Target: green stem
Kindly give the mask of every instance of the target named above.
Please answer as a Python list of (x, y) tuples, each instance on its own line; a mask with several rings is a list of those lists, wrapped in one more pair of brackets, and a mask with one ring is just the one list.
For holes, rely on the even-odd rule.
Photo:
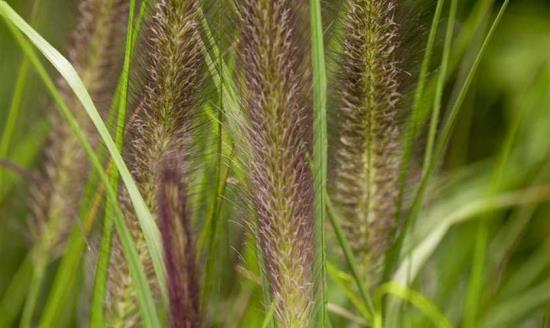
[(371, 299), (364, 286), (355, 262), (356, 262), (352, 251), (339, 220), (337, 217), (336, 212), (327, 194), (326, 198), (326, 202), (328, 211), (328, 216), (341, 248), (344, 253), (345, 258), (351, 271), (352, 275), (358, 289), (363, 302), (368, 310), (369, 318), (366, 319), (372, 319), (374, 311), (374, 305)]
[[(26, 85), (30, 64), (26, 56), (22, 61), (17, 74), (18, 77), (15, 86), (6, 121), (0, 141), (0, 158), (7, 158), (9, 154), (10, 146), (15, 129), (16, 122), (20, 112), (23, 93)], [(41, 0), (36, 0), (33, 4), (30, 21), (32, 26), (35, 23)], [(0, 169), (0, 186), (4, 186), (5, 183), (3, 175), (3, 169)]]
[[(29, 61), (24, 57), (18, 72), (18, 76), (8, 113), (1, 140), (0, 141), (0, 158), (7, 158), (9, 153), (9, 148), (12, 136), (15, 129), (15, 124), (20, 111), (23, 92), (25, 88), (27, 78), (29, 69)], [(0, 186), (3, 181), (2, 175), (2, 170), (0, 170)]]
[[(418, 82), (415, 92), (411, 115), (405, 128), (403, 146), (403, 155), (401, 159), (401, 163), (399, 185), (399, 191), (396, 210), (397, 222), (401, 221), (403, 201), (410, 164), (412, 157), (413, 148), (421, 123), (422, 98), (423, 99), (428, 70), (430, 66), (433, 53), (439, 24), (443, 10), (444, 0), (438, 0), (434, 14), (426, 46), (426, 51), (424, 55)], [(384, 267), (383, 280), (388, 280), (396, 264), (399, 256), (400, 246), (400, 239), (403, 234), (401, 230), (397, 239), (396, 245), (391, 248), (386, 259), (386, 264)]]
[(33, 263), (34, 265), (32, 277), (30, 282), (26, 300), (20, 324), (20, 328), (29, 328), (32, 326), (32, 322), (35, 311), (37, 300), (39, 296), (46, 266), (46, 263), (41, 260), (37, 260)]
[(0, 303), (0, 327), (12, 327), (14, 322), (18, 315), (21, 307), (25, 301), (25, 296), (28, 292), (29, 284), (33, 277), (33, 264), (29, 255), (27, 256), (13, 277)]
[(456, 100), (449, 111), (449, 114), (442, 128), (438, 141), (434, 150), (434, 155), (430, 163), (425, 163), (427, 168), (414, 197), (413, 203), (404, 223), (402, 230), (391, 252), (392, 261), (386, 270), (388, 277), (392, 272), (401, 252), (404, 238), (411, 226), (414, 226), (414, 222), (420, 211), (428, 184), (436, 168), (443, 157), (450, 139), (456, 120), (476, 73), (482, 58), (493, 35), (500, 22), (510, 0), (505, 0), (500, 9), (476, 56), (474, 61), (460, 90)]
[(95, 327), (100, 328), (105, 326), (105, 322), (104, 307), (106, 296), (110, 258), (112, 245), (114, 226), (114, 222), (111, 216), (113, 210), (110, 206), (106, 206), (103, 226), (103, 230), (101, 239), (100, 254), (96, 267), (97, 267), (95, 278), (94, 289), (92, 300), (90, 323), (90, 327), (95, 328)]
[(440, 67), (440, 71), (438, 76), (431, 119), (427, 143), (424, 159), (423, 171), (422, 176), (424, 176), (428, 167), (427, 163), (431, 162), (433, 155), (433, 149), (440, 115), (443, 92), (445, 84), (448, 69), (455, 24), (457, 5), (457, 0), (451, 0), (444, 44), (443, 54)]
[[(135, 4), (135, 0), (131, 1), (128, 16), (127, 34), (123, 67), (122, 73), (119, 79), (117, 90), (112, 101), (112, 108), (118, 108), (118, 114), (116, 128), (115, 143), (120, 152), (123, 148), (124, 142), (125, 127), (127, 112), (127, 104), (130, 69), (135, 45), (138, 37), (145, 14), (145, 9), (147, 5), (146, 0), (141, 3), (137, 24), (134, 29)], [(109, 265), (111, 257), (113, 234), (115, 226), (112, 217), (116, 210), (109, 204), (105, 207), (103, 227), (100, 250), (95, 278), (94, 289), (90, 322), (90, 326), (99, 328), (105, 326), (104, 304), (106, 297), (108, 279)], [(111, 185), (114, 191), (118, 193), (119, 183), (119, 174), (115, 169), (110, 172), (111, 180)]]
[[(489, 236), (489, 224), (488, 220), (481, 220), (478, 224), (470, 280), (468, 288), (465, 309), (465, 314), (464, 327), (469, 328), (477, 327), (478, 314), (480, 301), (483, 297), (483, 288), (485, 272), (485, 266)], [(487, 207), (493, 206), (492, 199), (501, 187), (501, 183), (506, 163), (507, 163), (511, 153), (513, 144), (516, 138), (522, 119), (522, 115), (526, 106), (521, 106), (520, 109), (515, 111), (515, 117), (513, 121), (513, 125), (508, 132), (502, 149), (501, 149), (496, 168), (491, 178), (491, 182), (488, 188), (488, 196)]]
[(406, 180), (407, 176), (413, 149), (413, 145), (420, 125), (420, 112), (422, 109), (422, 103), (428, 72), (430, 66), (435, 44), (439, 24), (443, 10), (444, 0), (438, 0), (432, 21), (430, 30), (427, 42), (417, 86), (415, 90), (414, 100), (412, 108), (411, 117), (409, 120), (405, 129), (404, 140), (404, 148), (400, 180), (400, 190), (398, 204), (399, 207), (397, 213), (399, 214), (406, 184)]

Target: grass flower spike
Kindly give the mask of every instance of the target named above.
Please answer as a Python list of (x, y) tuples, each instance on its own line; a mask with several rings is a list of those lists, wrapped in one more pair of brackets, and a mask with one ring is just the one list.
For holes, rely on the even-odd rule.
[(275, 316), (280, 327), (310, 327), (314, 301), (314, 288), (312, 266), (314, 248), (313, 229), (313, 186), (309, 160), (311, 155), (312, 116), (308, 93), (310, 84), (306, 56), (299, 51), (299, 31), (309, 24), (300, 20), (298, 3), (294, 1), (285, 0), (279, 1), (243, 0), (240, 7), (242, 28), (239, 46), (240, 59), (244, 88), (244, 104), (249, 120), (247, 130), (251, 154), (250, 168), (252, 191), (252, 201), (257, 212), (259, 241), (265, 264), (265, 270), (271, 287), (272, 301), (276, 303)]
[[(186, 197), (183, 185), (189, 182), (186, 179), (188, 174), (192, 149), (192, 134), (196, 121), (198, 94), (202, 78), (203, 63), (202, 56), (202, 44), (199, 32), (200, 21), (198, 0), (160, 0), (155, 4), (149, 26), (146, 62), (146, 83), (133, 120), (130, 124), (127, 139), (128, 150), (127, 158), (131, 166), (132, 173), (149, 207), (162, 215), (161, 225), (165, 228), (169, 226), (180, 226), (185, 217), (185, 204), (180, 204), (181, 212), (174, 214), (170, 197), (177, 196), (179, 201), (184, 201)], [(110, 290), (109, 321), (127, 327), (139, 325), (138, 311), (135, 293), (122, 252), (115, 244), (110, 277)], [(173, 266), (184, 261), (189, 248), (183, 250), (173, 249), (175, 241), (188, 240), (189, 227), (183, 227), (181, 231), (173, 231), (174, 235), (163, 235), (166, 255), (173, 255), (177, 258), (166, 259), (168, 275), (179, 275), (167, 279), (169, 283), (183, 284), (183, 288), (192, 282), (180, 279), (192, 279), (192, 274), (181, 278), (178, 271), (174, 272)], [(123, 191), (123, 203), (128, 203), (127, 218), (128, 224), (131, 228), (145, 268), (150, 275), (152, 288), (158, 292), (151, 259), (146, 250), (146, 245), (133, 211)], [(177, 164), (167, 168), (164, 160), (168, 154), (177, 154)], [(170, 295), (184, 304), (187, 310), (195, 304), (190, 304), (178, 293)], [(173, 176), (182, 177), (179, 187), (174, 181), (163, 181), (170, 172)], [(172, 195), (173, 185), (177, 186), (176, 196)], [(194, 319), (189, 319), (190, 324), (196, 324)], [(172, 222), (167, 222), (167, 216), (171, 216)], [(189, 318), (193, 318), (195, 314), (188, 314)], [(192, 298), (198, 295), (186, 295)]]
[(199, 295), (200, 293), (198, 281), (197, 267), (195, 258), (194, 243), (190, 229), (191, 224), (187, 204), (186, 189), (184, 183), (177, 154), (167, 154), (160, 166), (158, 192), (157, 190), (159, 224), (164, 244), (165, 259), (167, 268), (167, 278), (170, 306), (170, 317), (171, 327), (178, 328), (196, 328), (200, 327)]
[(397, 0), (349, 0), (346, 6), (345, 26), (340, 91), (341, 103), (338, 109), (338, 148), (335, 153), (336, 159), (334, 197), (341, 210), (342, 219), (354, 252), (365, 275), (378, 266), (388, 244), (388, 234), (394, 221), (399, 163), (398, 144), (398, 129), (396, 119), (396, 106), (399, 99), (398, 88), (398, 63), (394, 54), (398, 45), (397, 25), (394, 20)]

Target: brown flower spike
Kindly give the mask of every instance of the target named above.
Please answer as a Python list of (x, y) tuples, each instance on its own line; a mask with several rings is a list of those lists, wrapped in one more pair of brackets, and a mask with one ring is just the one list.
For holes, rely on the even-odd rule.
[(288, 0), (275, 1), (255, 0), (244, 0), (240, 2), (241, 33), (239, 45), (240, 67), (243, 80), (244, 107), (248, 116), (248, 125), (245, 130), (251, 151), (249, 165), (252, 192), (252, 202), (257, 212), (259, 241), (275, 307), (275, 317), (279, 327), (307, 327), (311, 325), (314, 300), (313, 265), (314, 240), (313, 235), (313, 185), (309, 162), (311, 154), (312, 116), (308, 93), (310, 84), (307, 56), (299, 51), (302, 46), (300, 34), (308, 25), (299, 14), (301, 9), (299, 2)]
[(394, 20), (397, 0), (349, 0), (346, 8), (345, 29), (340, 90), (341, 104), (338, 109), (339, 130), (338, 147), (336, 151), (335, 186), (334, 197), (341, 210), (344, 226), (365, 278), (371, 281), (373, 272), (379, 264), (388, 245), (388, 233), (394, 223), (399, 161), (398, 146), (398, 129), (396, 121), (396, 105), (399, 99), (398, 88), (398, 65), (394, 53), (398, 45), (397, 25)]

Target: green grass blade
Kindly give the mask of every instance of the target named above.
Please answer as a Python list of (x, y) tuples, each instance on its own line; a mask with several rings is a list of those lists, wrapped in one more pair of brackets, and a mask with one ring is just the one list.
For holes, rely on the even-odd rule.
[(326, 311), (326, 307), (328, 303), (326, 292), (326, 265), (325, 228), (326, 206), (325, 201), (327, 170), (327, 121), (326, 117), (327, 85), (324, 43), (324, 38), (321, 13), (321, 7), (320, 0), (310, 0), (310, 10), (311, 32), (312, 48), (313, 92), (314, 147), (313, 154), (313, 165), (315, 201), (315, 224), (317, 249), (316, 252), (316, 269), (319, 276), (319, 289), (318, 293), (320, 298), (318, 306), (319, 316), (319, 321), (323, 327), (328, 326), (328, 317)]
[[(132, 276), (136, 285), (140, 307), (146, 327), (159, 327), (160, 325), (155, 306), (147, 280), (140, 260), (130, 233), (125, 225), (124, 219), (118, 203), (117, 195), (111, 187), (107, 175), (102, 167), (100, 162), (83, 133), (76, 120), (65, 104), (57, 89), (28, 42), (11, 23), (26, 24), (4, 1), (0, 1), (0, 12), (7, 20), (8, 25), (12, 31), (41, 78), (52, 95), (59, 108), (84, 149), (94, 168), (99, 175), (106, 188), (108, 199), (115, 207), (117, 211), (115, 218), (115, 225), (120, 235), (121, 240), (129, 265)], [(40, 327), (50, 327), (55, 325), (55, 321), (46, 314), (41, 321)], [(27, 29), (31, 28), (27, 25), (23, 25)], [(55, 53), (52, 58), (56, 58)]]
[(421, 201), (427, 183), (439, 161), (441, 160), (445, 151), (452, 133), (456, 120), (474, 77), (488, 45), (491, 40), (494, 33), (499, 24), (510, 0), (505, 0), (500, 9), (476, 56), (476, 57), (461, 88), (457, 98), (449, 113), (449, 115), (443, 127), (435, 150), (435, 154), (430, 163), (425, 163), (429, 166), (422, 181), (420, 190), (417, 194), (415, 201), (416, 205)]
[[(104, 191), (98, 177), (97, 173), (93, 172), (87, 181), (80, 209), (80, 213), (81, 221), (74, 226), (68, 238), (64, 253), (54, 279), (52, 288), (47, 299), (42, 316), (48, 318), (49, 322), (57, 322), (62, 320), (62, 316), (67, 310), (67, 303), (71, 302), (70, 297), (78, 281), (80, 265), (87, 242), (87, 237), (91, 230), (104, 197)], [(104, 150), (100, 149), (100, 158), (104, 160), (106, 155)]]
[(429, 318), (430, 318), (435, 327), (444, 328), (452, 328), (453, 326), (444, 314), (438, 309), (436, 305), (420, 293), (394, 282), (389, 282), (377, 288), (375, 293), (377, 302), (376, 303), (379, 311), (377, 311), (378, 317), (375, 319), (374, 328), (383, 328), (381, 315), (382, 299), (384, 295), (389, 294), (396, 296), (403, 300), (407, 301), (423, 313)]
[(112, 208), (106, 208), (101, 240), (99, 256), (97, 261), (91, 309), (90, 322), (90, 327), (105, 327), (105, 317), (104, 313), (107, 288), (108, 281), (109, 265), (112, 246), (112, 238), (114, 230), (114, 223), (111, 217)]
[[(232, 118), (240, 110), (233, 81), (223, 57), (218, 45), (211, 28), (203, 12), (201, 10), (201, 25), (207, 46), (203, 48), (203, 55), (207, 66), (208, 72), (211, 77), (217, 92), (217, 113), (212, 112), (212, 106), (205, 106), (205, 110), (214, 124), (212, 132), (215, 136), (215, 146), (213, 164), (215, 168), (215, 185), (212, 189), (213, 195), (206, 198), (213, 199), (208, 206), (207, 218), (197, 242), (197, 258), (206, 257), (205, 270), (201, 295), (201, 309), (203, 318), (208, 310), (208, 300), (214, 296), (213, 291), (220, 289), (219, 280), (216, 274), (217, 265), (215, 255), (219, 248), (217, 244), (220, 237), (218, 233), (223, 223), (221, 219), (225, 193), (228, 177), (234, 163), (235, 150), (225, 131), (223, 124), (227, 121), (233, 132), (237, 131), (235, 122)], [(231, 163), (224, 163), (223, 158), (228, 158)], [(224, 148), (224, 142), (231, 145)], [(222, 27), (221, 20), (218, 25)], [(230, 111), (233, 114), (227, 115)]]
[(475, 199), (469, 203), (449, 211), (450, 215), (442, 218), (438, 224), (431, 229), (429, 234), (425, 237), (401, 263), (394, 276), (393, 280), (407, 287), (415, 278), (423, 265), (434, 252), (441, 241), (452, 226), (475, 218), (479, 218), (481, 214), (491, 211), (526, 204), (542, 202), (550, 200), (550, 186), (534, 186), (526, 189), (504, 193), (492, 196), (492, 200), (482, 199)]
[(529, 289), (520, 295), (515, 296), (508, 300), (495, 306), (495, 307), (489, 310), (485, 318), (482, 322), (482, 327), (501, 327), (509, 324), (532, 312), (535, 308), (546, 305), (550, 302), (550, 278)]
[(456, 120), (471, 84), (488, 45), (491, 40), (494, 33), (500, 22), (510, 0), (505, 0), (500, 9), (489, 31), (485, 37), (472, 65), (462, 86), (455, 102), (451, 108), (448, 116), (441, 130), (439, 138), (435, 148), (434, 155), (430, 163), (424, 163), (428, 166), (422, 179), (419, 187), (415, 195), (411, 209), (404, 224), (403, 230), (392, 252), (393, 258), (397, 259), (400, 254), (403, 240), (407, 231), (410, 226), (414, 226), (414, 222), (419, 213), (421, 207), (423, 203), (423, 198), (428, 184), (439, 162), (443, 157), (450, 139)]
[(440, 116), (443, 92), (447, 75), (452, 43), (456, 17), (457, 5), (457, 0), (451, 0), (445, 38), (442, 58), (437, 80), (432, 113), (424, 159), (423, 172), (422, 176), (426, 175), (427, 164), (432, 161), (434, 143)]
[[(404, 194), (405, 192), (406, 182), (413, 153), (414, 143), (420, 127), (422, 104), (428, 72), (433, 54), (439, 24), (443, 10), (444, 0), (438, 0), (432, 21), (420, 72), (417, 86), (415, 90), (414, 100), (410, 117), (406, 125), (402, 140), (403, 146), (403, 154), (401, 159), (401, 163), (399, 185), (399, 190), (396, 214), (398, 219), (400, 219)], [(384, 278), (386, 279), (391, 275), (394, 265), (396, 265), (399, 255), (399, 241), (396, 246), (389, 251), (384, 270)]]
[(479, 30), (483, 28), (483, 24), (490, 15), (494, 6), (495, 0), (480, 0), (475, 3), (475, 5), (461, 27), (460, 32), (457, 36), (452, 56), (450, 62), (451, 70), (459, 66), (461, 59), (469, 48)]
[[(123, 148), (125, 126), (127, 113), (128, 93), (130, 70), (134, 49), (141, 27), (145, 14), (145, 9), (147, 5), (147, 0), (141, 2), (137, 25), (134, 29), (134, 20), (136, 1), (131, 0), (128, 18), (127, 33), (123, 66), (122, 73), (119, 80), (117, 91), (118, 97), (114, 97), (112, 103), (112, 108), (118, 108), (117, 115), (115, 142), (120, 152)], [(111, 258), (112, 240), (114, 229), (114, 223), (112, 217), (114, 210), (109, 204), (105, 209), (102, 235), (100, 249), (95, 277), (90, 320), (90, 327), (105, 327), (105, 319), (104, 315), (106, 295), (108, 280), (109, 263)], [(111, 187), (118, 193), (119, 176), (114, 169), (111, 173)], [(166, 286), (162, 284), (163, 295), (167, 295)]]
[(239, 97), (230, 70), (224, 60), (221, 52), (218, 46), (206, 19), (203, 12), (201, 14), (201, 23), (205, 37), (206, 45), (203, 49), (203, 53), (208, 71), (216, 87), (222, 87), (224, 90), (217, 90), (222, 94), (223, 108), (226, 112), (225, 119), (226, 117), (229, 129), (233, 134), (234, 144), (245, 144), (237, 141), (240, 136), (239, 131), (240, 131), (239, 122), (242, 122), (242, 115)]
[[(200, 257), (213, 243), (217, 212), (219, 207), (218, 198), (222, 196), (220, 192), (225, 188), (225, 181), (221, 181), (222, 175), (222, 168), (227, 166), (222, 164), (223, 150), (223, 123), (225, 118), (228, 118), (223, 114), (227, 111), (233, 111), (240, 108), (231, 76), (224, 60), (223, 55), (216, 42), (209, 24), (201, 10), (201, 21), (203, 32), (205, 35), (207, 47), (203, 47), (203, 53), (208, 70), (216, 88), (217, 92), (219, 111), (215, 114), (208, 114), (216, 124), (216, 129), (212, 132), (217, 134), (216, 145), (216, 173), (217, 177), (215, 190), (216, 194), (206, 222), (198, 241), (197, 256)], [(204, 107), (208, 110), (210, 107)], [(230, 125), (232, 121), (230, 118)]]
[[(55, 317), (54, 322), (60, 319), (59, 317), (65, 309), (65, 305), (77, 281), (73, 278), (78, 276), (83, 253), (86, 245), (86, 239), (96, 219), (99, 208), (103, 202), (104, 192), (99, 183), (97, 174), (93, 172), (88, 179), (82, 199), (82, 203), (80, 207), (80, 212), (81, 222), (73, 228), (67, 242), (62, 260), (56, 273), (52, 289), (46, 303), (44, 315), (50, 317)], [(116, 112), (112, 105), (108, 119), (110, 127), (115, 118), (114, 113)], [(100, 148), (98, 152), (99, 158), (104, 162), (106, 155), (106, 149)], [(114, 99), (118, 99), (119, 89), (116, 89)], [(104, 255), (100, 253), (100, 258)]]
[[(468, 287), (465, 306), (464, 327), (476, 327), (480, 301), (482, 298), (484, 280), (486, 256), (489, 237), (489, 226), (487, 220), (481, 220), (477, 228), (477, 232), (471, 271)], [(512, 127), (509, 129), (498, 159), (495, 170), (493, 172), (487, 194), (491, 196), (497, 193), (501, 187), (505, 167), (510, 157), (513, 145), (522, 121), (522, 115), (526, 106), (521, 106), (515, 113)], [(489, 203), (492, 198), (488, 198)]]
[[(222, 86), (224, 90), (218, 90), (222, 95), (223, 107), (228, 129), (231, 133), (233, 144), (247, 144), (241, 140), (242, 137), (240, 125), (244, 118), (241, 109), (239, 96), (232, 77), (230, 69), (221, 56), (221, 52), (216, 43), (204, 14), (201, 14), (201, 21), (204, 33), (206, 37), (206, 47), (203, 47), (203, 53), (209, 73), (216, 87)], [(262, 283), (262, 291), (263, 301), (267, 311), (271, 303), (271, 296), (269, 290), (266, 276), (263, 270), (259, 270)], [(232, 162), (232, 167), (235, 171), (237, 176), (240, 181), (246, 181), (245, 175), (241, 167), (239, 167), (238, 162)], [(254, 239), (255, 247), (255, 253), (258, 260), (258, 265), (263, 262), (263, 257), (258, 244), (259, 237), (256, 234)], [(217, 59), (220, 59), (220, 65), (217, 64)], [(257, 234), (257, 228), (254, 228), (254, 233)], [(199, 242), (199, 247), (205, 243)], [(269, 325), (273, 326), (272, 320)]]
[[(222, 212), (223, 200), (231, 167), (231, 164), (227, 164), (222, 161), (223, 150), (220, 148), (216, 157), (217, 166), (216, 193), (214, 196), (215, 200), (212, 205), (208, 219), (207, 224), (204, 228), (203, 234), (201, 234), (203, 245), (199, 244), (200, 249), (206, 248), (206, 266), (204, 278), (204, 283), (201, 300), (202, 304), (201, 308), (206, 312), (208, 302), (211, 292), (219, 281), (215, 278), (216, 260), (216, 251), (219, 249), (217, 245), (219, 237), (217, 232), (221, 231), (223, 221), (221, 220)], [(231, 154), (225, 155), (233, 160), (234, 154), (234, 147), (231, 147)], [(223, 136), (219, 136), (219, 142), (222, 142)], [(221, 125), (218, 133), (222, 133)], [(197, 254), (197, 258), (200, 258), (201, 254)], [(219, 144), (220, 147), (223, 145)]]
[(274, 312), (277, 304), (277, 302), (273, 302), (269, 308), (268, 312), (266, 314), (261, 327), (264, 328), (268, 328), (271, 324), (272, 326)]
[(374, 310), (373, 303), (363, 284), (363, 282), (359, 274), (351, 248), (338, 218), (337, 217), (336, 212), (327, 194), (327, 200), (326, 200), (328, 211), (328, 216), (338, 241), (346, 259), (346, 261), (351, 271), (352, 276), (358, 289), (363, 302), (368, 310), (371, 317)]
[[(22, 167), (29, 167), (40, 152), (43, 140), (45, 140), (49, 130), (47, 122), (41, 121), (33, 126), (23, 139), (19, 140), (14, 146), (12, 151), (10, 154), (10, 161)], [(2, 184), (0, 184), (0, 202), (2, 202), (9, 194), (16, 183), (21, 177), (11, 172), (4, 172)], [(0, 216), (4, 216), (3, 212)]]
[[(0, 139), (0, 158), (7, 158), (9, 151), (11, 142), (15, 129), (16, 122), (20, 112), (23, 93), (25, 89), (29, 70), (29, 61), (24, 57), (17, 73), (17, 78), (5, 125), (4, 126), (2, 135)], [(31, 16), (31, 25), (36, 19), (37, 13), (40, 6), (40, 0), (36, 0), (33, 4)], [(3, 170), (0, 168), (0, 185), (4, 184), (3, 174)]]
[[(0, 141), (0, 158), (7, 158), (8, 156), (12, 137), (14, 132), (17, 119), (20, 111), (23, 92), (25, 88), (29, 69), (29, 61), (24, 57), (22, 63), (18, 71), (18, 76), (13, 94), (6, 121)], [(4, 184), (3, 169), (0, 169), (0, 184)]]
[(39, 259), (34, 259), (33, 264), (32, 276), (29, 285), (27, 296), (26, 298), (21, 320), (19, 327), (24, 328), (28, 328), (32, 327), (33, 318), (35, 311), (36, 306), (40, 293), (45, 272), (47, 265), (43, 258)]
[(420, 112), (422, 109), (422, 102), (427, 81), (428, 71), (430, 67), (435, 45), (436, 38), (445, 0), (438, 0), (432, 21), (420, 72), (417, 86), (415, 90), (413, 105), (410, 117), (405, 128), (405, 132), (403, 136), (404, 143), (404, 148), (402, 162), (400, 177), (400, 193), (398, 207), (400, 208), (404, 191), (415, 139), (420, 125)]
[(24, 303), (33, 273), (33, 265), (30, 256), (27, 256), (23, 261), (18, 270), (12, 278), (10, 283), (0, 303), (0, 327), (12, 327), (14, 322), (16, 319), (21, 307)]
[[(48, 298), (45, 308), (42, 314), (41, 322), (46, 326), (58, 321), (63, 314), (66, 305), (66, 301), (75, 285), (77, 278), (82, 256), (86, 246), (85, 241), (86, 236), (82, 235), (82, 229), (76, 226), (71, 233), (66, 246), (66, 254), (63, 258), (56, 274), (53, 286)], [(91, 219), (84, 223), (86, 226), (91, 224)]]
[(342, 290), (355, 307), (357, 311), (361, 314), (363, 318), (372, 323), (372, 312), (366, 307), (365, 303), (357, 293), (353, 290), (348, 285), (354, 278), (350, 276), (346, 273), (340, 270), (328, 261), (327, 262), (327, 272), (328, 276), (336, 283), (340, 290)]
[(162, 246), (160, 238), (160, 233), (151, 213), (146, 205), (144, 200), (123, 159), (107, 129), (82, 81), (72, 65), (53, 47), (31, 27), (4, 1), (0, 1), (0, 10), (3, 16), (21, 30), (60, 73), (74, 92), (86, 111), (100, 135), (112, 158), (115, 165), (118, 170), (127, 189), (141, 228), (143, 232), (153, 263), (156, 275), (160, 285), (164, 287), (166, 277), (162, 254)]

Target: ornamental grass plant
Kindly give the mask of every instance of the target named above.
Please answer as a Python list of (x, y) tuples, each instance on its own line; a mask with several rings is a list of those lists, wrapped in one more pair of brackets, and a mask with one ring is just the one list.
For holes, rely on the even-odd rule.
[(550, 161), (550, 5), (545, 0), (339, 0), (331, 1), (309, 0), (0, 0), (0, 133), (0, 327), (163, 327), (186, 328), (215, 327), (464, 327), (547, 327), (550, 323)]

